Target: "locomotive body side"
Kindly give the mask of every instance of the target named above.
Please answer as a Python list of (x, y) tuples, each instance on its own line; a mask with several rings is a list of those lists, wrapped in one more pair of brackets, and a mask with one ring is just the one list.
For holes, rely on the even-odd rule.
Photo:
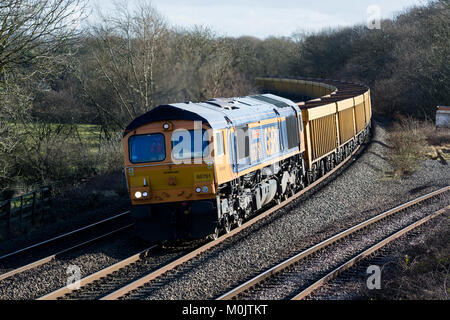
[[(302, 155), (305, 145), (300, 141), (303, 134), (300, 108), (291, 101), (270, 95), (241, 98), (232, 101), (237, 106), (224, 108), (224, 101), (212, 101), (208, 104), (178, 104), (158, 107), (136, 120), (126, 128), (124, 138), (125, 172), (132, 205), (132, 215), (136, 222), (136, 231), (143, 238), (149, 240), (167, 240), (201, 238), (207, 235), (217, 235), (218, 230), (240, 223), (253, 212), (271, 202), (276, 195), (286, 193), (299, 177), (292, 174), (294, 165)], [(181, 141), (183, 134), (188, 140), (190, 133), (194, 147), (188, 157), (178, 154), (176, 142)], [(178, 130), (185, 131), (178, 135)], [(200, 137), (201, 142), (196, 144)]]

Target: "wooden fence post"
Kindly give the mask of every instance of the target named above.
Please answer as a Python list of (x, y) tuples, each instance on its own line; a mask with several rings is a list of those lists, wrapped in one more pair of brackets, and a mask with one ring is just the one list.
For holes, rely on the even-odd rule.
[(23, 196), (24, 195), (20, 196), (20, 230), (23, 231)]
[(36, 221), (36, 193), (34, 190), (33, 194), (32, 207), (32, 224), (35, 225)]
[(47, 200), (48, 206), (51, 206), (52, 202), (52, 186), (49, 186), (48, 189), (48, 202)]
[(11, 199), (8, 199), (7, 201), (6, 210), (7, 226), (7, 231), (9, 237), (10, 229), (11, 207)]

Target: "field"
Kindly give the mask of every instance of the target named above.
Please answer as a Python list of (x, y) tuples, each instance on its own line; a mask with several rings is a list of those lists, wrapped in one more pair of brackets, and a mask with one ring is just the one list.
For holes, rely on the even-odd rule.
[(6, 162), (13, 164), (9, 190), (3, 191), (3, 198), (6, 199), (26, 193), (47, 185), (53, 186), (55, 191), (60, 186), (76, 185), (92, 177), (121, 169), (123, 161), (121, 139), (121, 132), (109, 132), (107, 138), (101, 126), (88, 124), (30, 123), (32, 124), (10, 124), (12, 129), (18, 132), (20, 143), (17, 144), (13, 153), (4, 155)]

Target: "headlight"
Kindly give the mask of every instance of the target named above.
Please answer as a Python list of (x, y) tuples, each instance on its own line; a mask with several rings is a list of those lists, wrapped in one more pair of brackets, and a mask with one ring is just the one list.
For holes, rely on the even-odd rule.
[(140, 198), (142, 197), (142, 193), (138, 191), (135, 193), (135, 197), (139, 199)]
[(208, 191), (208, 187), (207, 186), (203, 186), (202, 191), (205, 193), (209, 192)]
[(198, 187), (194, 190), (198, 193), (200, 193), (202, 189), (199, 187)]
[(147, 197), (148, 195), (148, 193), (147, 192), (143, 192), (142, 195), (143, 197)]

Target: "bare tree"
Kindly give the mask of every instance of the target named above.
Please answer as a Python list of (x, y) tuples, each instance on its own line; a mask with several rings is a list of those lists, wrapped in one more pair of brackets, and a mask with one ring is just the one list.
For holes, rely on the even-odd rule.
[(100, 25), (93, 26), (88, 45), (91, 57), (84, 57), (80, 64), (79, 80), (89, 103), (97, 109), (104, 124), (116, 130), (121, 129), (130, 121), (159, 104), (190, 100), (195, 101), (208, 99), (219, 96), (245, 95), (249, 86), (246, 80), (236, 69), (236, 52), (235, 43), (225, 38), (220, 38), (208, 28), (196, 27), (190, 30), (169, 28), (161, 15), (147, 2), (141, 2), (136, 10), (130, 11), (124, 4), (118, 5), (113, 16), (103, 17)]
[(78, 23), (84, 12), (84, 3), (80, 0), (1, 0), (0, 5), (0, 70), (10, 69), (16, 65), (26, 63), (36, 58), (42, 58), (47, 57), (59, 49), (77, 33)]
[(250, 85), (240, 70), (240, 65), (248, 61), (247, 56), (238, 48), (240, 44), (227, 38), (218, 37), (213, 31), (208, 28), (198, 26), (191, 30), (178, 30), (174, 32), (168, 45), (171, 49), (166, 69), (170, 70), (163, 79), (164, 86), (176, 101), (201, 101), (221, 96), (226, 97), (244, 95), (250, 91)]
[(85, 6), (83, 0), (0, 0), (0, 7), (0, 150), (0, 191), (4, 190), (14, 182), (15, 177), (21, 174), (20, 163), (25, 155), (18, 153), (19, 146), (27, 152), (26, 144), (31, 140), (27, 133), (34, 134), (31, 112), (33, 98), (36, 90), (41, 90), (46, 88), (45, 80), (48, 75), (55, 71), (62, 54), (67, 50), (67, 46), (79, 33), (79, 22), (83, 15)]
[(31, 101), (29, 96), (23, 93), (23, 92), (17, 85), (11, 84), (6, 86), (0, 83), (0, 167), (0, 191), (2, 191), (11, 183), (13, 178), (17, 175), (17, 169), (15, 166), (17, 154), (15, 152), (23, 139), (23, 133), (17, 125), (20, 119), (24, 118), (31, 108)]
[[(91, 51), (94, 62), (88, 65), (95, 68), (96, 72), (94, 79), (85, 77), (84, 67), (85, 63), (80, 62), (81, 70), (79, 77), (85, 94), (102, 115), (106, 121), (120, 127), (140, 114), (151, 109), (154, 105), (155, 87), (155, 75), (158, 58), (163, 47), (167, 31), (166, 23), (160, 14), (148, 3), (141, 2), (134, 11), (130, 11), (125, 3), (117, 4), (115, 15), (111, 17), (102, 17), (101, 24), (92, 27), (91, 38), (96, 42)], [(93, 81), (102, 81), (103, 93), (96, 92), (91, 85)]]

